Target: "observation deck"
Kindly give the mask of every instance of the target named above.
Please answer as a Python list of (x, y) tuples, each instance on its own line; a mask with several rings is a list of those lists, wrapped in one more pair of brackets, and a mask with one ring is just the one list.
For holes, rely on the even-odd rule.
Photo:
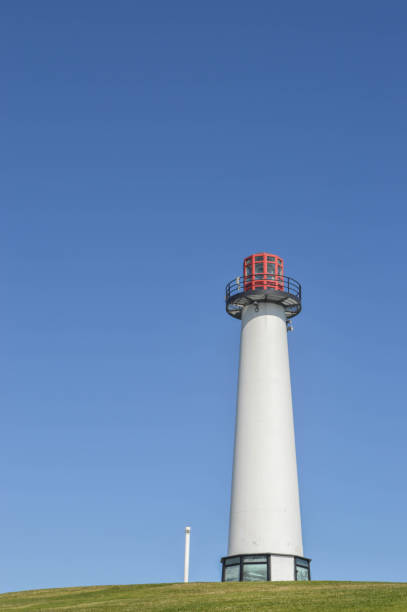
[(262, 302), (269, 302), (279, 304), (284, 307), (286, 318), (288, 320), (299, 314), (301, 310), (302, 296), (302, 291), (300, 283), (294, 279), (286, 276), (264, 273), (250, 275), (246, 274), (242, 277), (237, 277), (226, 285), (226, 310), (228, 314), (237, 319), (241, 318), (242, 311), (245, 306)]

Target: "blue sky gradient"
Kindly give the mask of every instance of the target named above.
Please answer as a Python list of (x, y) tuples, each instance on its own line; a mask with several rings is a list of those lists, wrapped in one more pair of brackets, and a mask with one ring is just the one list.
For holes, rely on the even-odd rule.
[(191, 524), (191, 580), (220, 580), (220, 557), (226, 553), (240, 325), (224, 313), (224, 285), (240, 272), (243, 258), (254, 251), (271, 251), (285, 258), (285, 272), (303, 284), (304, 308), (289, 336), (305, 554), (313, 558), (313, 579), (405, 581), (406, 517), (405, 301), (407, 87), (405, 78), (407, 5), (403, 2), (244, 2), (130, 1), (36, 2), (5, 0), (0, 7), (1, 115), (0, 247), (1, 327), (1, 523), (0, 587), (2, 591), (55, 586), (182, 581), (184, 525)]

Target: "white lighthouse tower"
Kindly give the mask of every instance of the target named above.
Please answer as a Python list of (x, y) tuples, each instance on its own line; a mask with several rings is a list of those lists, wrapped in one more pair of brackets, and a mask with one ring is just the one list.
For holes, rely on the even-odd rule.
[(255, 253), (243, 261), (243, 274), (226, 286), (226, 310), (233, 317), (241, 320), (241, 338), (231, 504), (228, 555), (222, 558), (222, 581), (287, 580), (310, 580), (310, 559), (303, 556), (301, 524), (287, 337), (287, 330), (292, 329), (291, 319), (301, 311), (301, 287), (298, 282), (284, 275), (283, 260), (278, 256), (267, 253)]

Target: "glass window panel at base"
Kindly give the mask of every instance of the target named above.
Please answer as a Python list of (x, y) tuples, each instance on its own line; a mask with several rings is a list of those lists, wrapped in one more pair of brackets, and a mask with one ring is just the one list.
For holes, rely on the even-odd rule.
[(224, 562), (226, 566), (240, 564), (240, 557), (238, 556), (234, 557), (232, 557), (225, 559), (225, 562)]
[(260, 563), (243, 564), (243, 581), (267, 581), (267, 563), (262, 564)]
[(309, 579), (309, 569), (305, 567), (302, 567), (297, 565), (296, 568), (296, 580), (299, 581), (308, 581)]
[(267, 563), (267, 556), (265, 555), (248, 555), (243, 557), (243, 562), (246, 563), (258, 563), (263, 562)]
[(232, 566), (227, 566), (225, 567), (224, 580), (225, 582), (230, 581), (239, 581), (240, 577), (240, 565), (234, 565)]

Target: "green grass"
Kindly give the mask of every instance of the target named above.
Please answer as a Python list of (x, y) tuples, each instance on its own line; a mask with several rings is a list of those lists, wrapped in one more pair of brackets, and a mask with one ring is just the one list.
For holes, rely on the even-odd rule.
[(268, 610), (274, 612), (337, 612), (400, 611), (407, 612), (407, 583), (328, 582), (297, 582), (281, 583), (204, 583), (103, 586), (51, 589), (0, 594), (0, 610), (69, 611), (73, 610), (102, 611), (158, 611), (162, 612), (189, 611), (245, 611)]

